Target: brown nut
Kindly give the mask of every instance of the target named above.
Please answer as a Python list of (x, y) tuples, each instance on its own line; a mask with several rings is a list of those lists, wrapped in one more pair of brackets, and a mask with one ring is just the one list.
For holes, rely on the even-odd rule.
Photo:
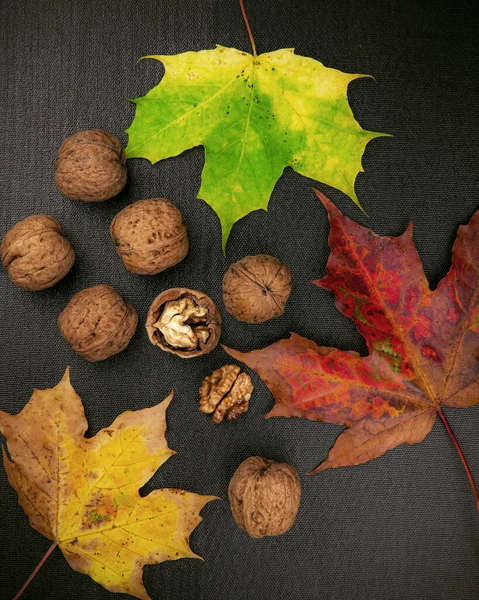
[(116, 196), (125, 186), (127, 179), (127, 173), (125, 153), (118, 138), (104, 130), (87, 130), (75, 134), (63, 142), (59, 150), (56, 162), (56, 181), (59, 191), (70, 199), (88, 202), (101, 202)]
[(56, 219), (48, 215), (40, 214), (30, 216), (14, 225), (6, 234), (0, 247), (0, 252), (3, 265), (11, 281), (20, 288), (31, 291), (43, 290), (54, 285), (64, 277), (71, 269), (75, 260), (75, 253), (70, 243), (64, 236), (64, 230)]
[(159, 273), (183, 260), (188, 252), (188, 240), (186, 228), (183, 222), (181, 212), (170, 200), (163, 198), (154, 198), (136, 202), (128, 206), (115, 216), (111, 224), (110, 232), (116, 247), (117, 252), (127, 269), (132, 272), (140, 274), (151, 275)]
[(137, 313), (133, 306), (126, 302), (114, 288), (108, 285), (99, 285), (83, 290), (74, 295), (57, 320), (61, 334), (75, 352), (90, 362), (100, 361), (120, 352), (127, 347), (136, 329), (138, 318)]
[(152, 303), (147, 316), (146, 327), (151, 343), (166, 351), (174, 354), (183, 358), (195, 357), (209, 352), (215, 348), (219, 340), (221, 319), (219, 312), (211, 299), (205, 294), (199, 291), (183, 288), (172, 288), (159, 295)]
[(240, 415), (248, 410), (249, 406), (249, 401), (254, 388), (250, 377), (246, 372), (240, 373), (240, 367), (232, 364), (222, 366), (204, 379), (199, 391), (200, 397), (200, 411), (208, 414), (212, 413), (212, 419), (213, 423), (219, 423), (225, 419), (232, 420), (237, 419)]
[(252, 537), (257, 538), (282, 534), (292, 526), (299, 508), (301, 492), (301, 486), (297, 471), (291, 466), (285, 463), (279, 463), (260, 457), (249, 457), (238, 467), (229, 484), (228, 493), (231, 509), (234, 519), (238, 526)]
[(288, 267), (276, 258), (268, 255), (258, 255), (256, 256), (247, 256), (230, 266), (223, 279), (223, 300), (226, 310), (238, 320), (250, 323), (260, 323), (282, 315), (291, 290), (291, 273)]

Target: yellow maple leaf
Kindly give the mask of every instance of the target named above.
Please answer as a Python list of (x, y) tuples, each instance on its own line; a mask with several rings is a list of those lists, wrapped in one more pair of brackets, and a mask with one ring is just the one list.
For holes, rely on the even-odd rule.
[(0, 410), (0, 431), (6, 438), (10, 459), (3, 448), (4, 464), (10, 483), (18, 495), (19, 503), (29, 518), (32, 527), (57, 544), (72, 568), (86, 574), (112, 592), (123, 592), (144, 600), (150, 600), (142, 581), (143, 565), (187, 557), (200, 558), (189, 548), (189, 535), (201, 520), (200, 511), (215, 496), (203, 496), (177, 489), (158, 489), (141, 498), (138, 491), (174, 452), (168, 448), (166, 440), (166, 410), (173, 396), (172, 392), (162, 403), (153, 407), (121, 414), (112, 424), (92, 438), (84, 438), (88, 425), (81, 400), (71, 385), (68, 368), (61, 382), (53, 389), (35, 390), (29, 402), (19, 414), (13, 416)]

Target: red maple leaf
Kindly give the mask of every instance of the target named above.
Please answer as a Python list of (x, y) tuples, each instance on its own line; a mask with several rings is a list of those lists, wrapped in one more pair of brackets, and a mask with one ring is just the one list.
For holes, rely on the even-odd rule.
[(412, 237), (411, 225), (400, 237), (382, 237), (348, 219), (321, 192), (316, 192), (328, 211), (331, 228), (329, 239), (331, 251), (327, 265), (327, 275), (315, 284), (334, 292), (336, 306), (345, 315), (352, 319), (367, 342), (369, 355), (363, 358), (356, 353), (320, 346), (296, 334), (261, 350), (242, 353), (226, 348), (227, 352), (256, 371), (273, 393), (276, 405), (267, 416), (302, 417), (346, 426), (325, 460), (313, 472), (335, 467), (359, 464), (379, 456), (400, 444), (421, 442), (430, 431), (437, 415), (444, 422), (460, 454), (474, 490), (479, 511), (479, 500), (470, 469), (440, 407), (464, 408), (479, 403), (479, 211), (475, 213), (468, 226), (460, 226), (453, 249), (452, 266), (435, 291), (431, 291)]

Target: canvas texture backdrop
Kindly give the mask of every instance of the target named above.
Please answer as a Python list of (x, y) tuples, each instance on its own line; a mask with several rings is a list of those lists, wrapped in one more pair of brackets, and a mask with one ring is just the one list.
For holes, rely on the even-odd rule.
[[(0, 7), (0, 215), (0, 238), (17, 221), (33, 213), (50, 213), (62, 223), (78, 255), (72, 272), (51, 290), (31, 294), (14, 287), (0, 268), (0, 408), (15, 413), (21, 410), (35, 388), (53, 387), (70, 364), (72, 384), (83, 399), (92, 435), (112, 422), (121, 411), (154, 405), (175, 388), (175, 397), (168, 411), (167, 441), (177, 452), (144, 488), (173, 487), (223, 497), (202, 510), (204, 519), (191, 536), (191, 546), (205, 561), (186, 559), (145, 567), (144, 584), (154, 600), (376, 600), (476, 600), (479, 596), (479, 521), (470, 487), (456, 451), (439, 420), (421, 445), (402, 446), (367, 464), (307, 475), (328, 453), (341, 428), (302, 419), (263, 419), (274, 403), (269, 390), (253, 372), (255, 388), (249, 412), (236, 422), (215, 426), (198, 409), (198, 388), (203, 377), (230, 359), (220, 347), (207, 356), (185, 362), (150, 345), (143, 325), (149, 304), (162, 290), (179, 285), (202, 290), (215, 300), (223, 315), (222, 343), (243, 351), (264, 347), (294, 331), (324, 345), (366, 353), (366, 345), (353, 324), (336, 310), (332, 294), (309, 283), (324, 276), (328, 254), (326, 213), (311, 190), (316, 184), (351, 218), (382, 235), (399, 235), (412, 219), (414, 238), (432, 287), (448, 272), (456, 227), (467, 222), (478, 207), (478, 26), (472, 1), (371, 0), (245, 0), (259, 52), (288, 47), (345, 72), (371, 74), (374, 78), (354, 80), (349, 89), (350, 104), (363, 128), (393, 134), (369, 143), (355, 188), (367, 214), (361, 212), (345, 195), (286, 170), (273, 191), (268, 211), (252, 212), (233, 228), (224, 257), (218, 218), (207, 204), (197, 199), (204, 156), (201, 146), (154, 166), (142, 159), (128, 161), (129, 182), (118, 198), (96, 205), (63, 199), (54, 185), (55, 156), (62, 141), (79, 130), (105, 128), (125, 143), (135, 107), (126, 99), (143, 95), (163, 76), (158, 61), (136, 61), (141, 56), (213, 48), (216, 43), (251, 51), (237, 0), (70, 0), (2, 0)], [(283, 536), (253, 540), (235, 526), (227, 500), (227, 485), (238, 464), (252, 454), (294, 464), (300, 474), (303, 491), (301, 507), (293, 528)], [(172, 199), (183, 213), (190, 237), (190, 253), (181, 264), (153, 277), (128, 274), (116, 254), (108, 229), (113, 216), (132, 201), (161, 196)], [(58, 333), (56, 319), (74, 292), (101, 283), (111, 284), (137, 308), (141, 321), (128, 349), (105, 361), (91, 365), (73, 353)], [(226, 313), (221, 298), (221, 282), (228, 265), (246, 255), (271, 253), (291, 267), (294, 286), (283, 317), (261, 325), (242, 324)], [(1, 467), (0, 472), (0, 597), (11, 600), (51, 543), (30, 527)], [(23, 597), (27, 600), (106, 600), (114, 596), (89, 578), (71, 570), (58, 549), (49, 558)], [(468, 410), (447, 410), (447, 415), (479, 480), (479, 406)]]

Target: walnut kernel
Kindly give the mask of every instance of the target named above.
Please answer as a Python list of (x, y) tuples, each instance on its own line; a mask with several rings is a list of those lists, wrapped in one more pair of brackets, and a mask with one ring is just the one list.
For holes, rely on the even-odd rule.
[(230, 266), (223, 279), (223, 300), (226, 310), (238, 320), (250, 323), (261, 323), (273, 318), (281, 316), (288, 298), (291, 291), (291, 272), (286, 265), (274, 257), (267, 255), (258, 255), (256, 256), (247, 256)]
[(125, 186), (127, 179), (127, 173), (125, 153), (118, 138), (104, 130), (87, 130), (75, 134), (63, 142), (59, 150), (56, 163), (56, 181), (59, 191), (64, 195), (74, 200), (81, 200), (87, 202), (101, 202), (116, 196)]
[(219, 340), (221, 318), (218, 310), (210, 298), (201, 292), (184, 288), (172, 288), (159, 295), (153, 302), (149, 310), (146, 323), (146, 327), (151, 343), (166, 351), (177, 355), (183, 358), (188, 358), (204, 354), (215, 348)]
[(3, 265), (11, 281), (20, 288), (31, 291), (43, 290), (54, 285), (64, 277), (71, 269), (75, 260), (75, 253), (70, 243), (64, 236), (64, 230), (56, 219), (48, 215), (40, 214), (30, 216), (15, 224), (6, 234), (0, 247), (0, 252)]
[(215, 423), (221, 423), (225, 418), (229, 420), (234, 420), (249, 409), (249, 401), (254, 388), (249, 375), (246, 372), (240, 373), (240, 367), (236, 365), (224, 365), (215, 371), (204, 379), (200, 388), (200, 411), (208, 414), (212, 413), (212, 421)]
[(163, 198), (154, 198), (136, 202), (126, 207), (116, 215), (111, 224), (110, 232), (116, 247), (117, 252), (127, 269), (134, 273), (150, 275), (159, 273), (183, 260), (188, 252), (188, 240), (186, 228), (180, 211), (170, 200)]
[(113, 287), (106, 285), (99, 285), (83, 290), (74, 295), (57, 320), (61, 334), (75, 352), (90, 362), (101, 361), (125, 349), (128, 345), (136, 329), (138, 319), (136, 311), (133, 306), (126, 302)]
[(235, 521), (240, 528), (245, 531), (253, 538), (257, 538), (285, 533), (293, 524), (299, 508), (301, 492), (301, 486), (297, 471), (291, 466), (285, 463), (279, 463), (260, 457), (250, 457), (241, 463), (230, 481), (228, 492), (231, 510)]

